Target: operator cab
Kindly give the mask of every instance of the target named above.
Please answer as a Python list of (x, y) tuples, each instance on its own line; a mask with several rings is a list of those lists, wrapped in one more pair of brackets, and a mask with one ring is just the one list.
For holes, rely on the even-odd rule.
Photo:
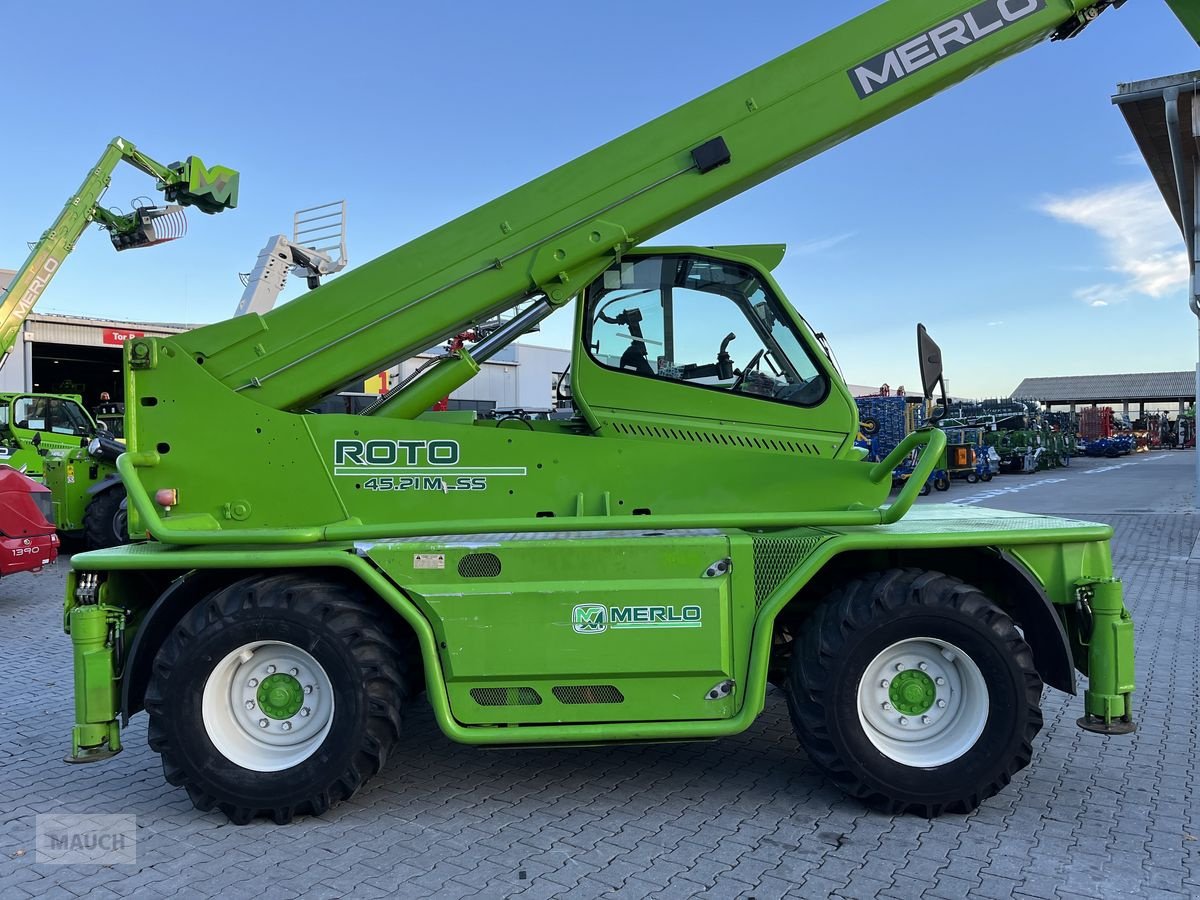
[[(2, 395), (0, 399), (0, 425), (15, 428), (27, 440), (38, 434), (65, 438), (89, 436), (94, 430), (94, 424), (77, 400), (73, 397), (52, 395)], [(78, 445), (77, 439), (73, 444), (69, 442), (67, 446)]]
[(584, 343), (591, 358), (604, 368), (638, 376), (803, 407), (821, 404), (829, 391), (829, 379), (769, 284), (752, 266), (731, 260), (690, 254), (668, 254), (622, 260), (607, 271), (588, 289)]

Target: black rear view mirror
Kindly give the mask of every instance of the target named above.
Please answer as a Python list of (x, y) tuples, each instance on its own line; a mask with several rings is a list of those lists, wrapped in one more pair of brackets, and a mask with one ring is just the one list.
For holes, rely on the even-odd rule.
[(941, 413), (936, 410), (930, 420), (931, 424), (943, 417), (948, 406), (944, 381), (942, 355), (940, 349), (930, 336), (923, 324), (918, 324), (917, 330), (918, 353), (923, 393), (926, 400), (932, 400), (940, 383), (941, 391)]

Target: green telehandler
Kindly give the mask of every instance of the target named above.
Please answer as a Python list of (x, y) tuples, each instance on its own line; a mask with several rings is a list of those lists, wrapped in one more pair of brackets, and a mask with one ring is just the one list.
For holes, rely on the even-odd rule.
[[(772, 277), (782, 246), (648, 247), (645, 241), (1044, 39), (1073, 37), (1113, 3), (1084, 0), (891, 0), (791, 52), (265, 315), (248, 314), (168, 338), (138, 338), (125, 344), (127, 448), (116, 461), (129, 496), (132, 531), (152, 541), (75, 556), (66, 589), (65, 626), (75, 647), (75, 724), (70, 761), (101, 760), (121, 750), (121, 725), (142, 709), (166, 777), (202, 809), (219, 808), (235, 823), (321, 813), (353, 794), (402, 747), (401, 715), (423, 690), (445, 735), (480, 747), (717, 739), (746, 730), (764, 707), (768, 683), (783, 687), (806, 756), (849, 794), (885, 808), (927, 815), (974, 809), (1032, 760), (1043, 684), (1074, 694), (1077, 674), (1088, 675), (1079, 725), (1106, 736), (1133, 731), (1133, 624), (1111, 564), (1109, 526), (1055, 518), (912, 502), (946, 445), (942, 431), (919, 429), (875, 465), (861, 460), (857, 406), (824, 349)], [(474, 375), (483, 361), (576, 297), (570, 420), (492, 422), (428, 408)], [(319, 398), (513, 308), (505, 325), (400, 384), (361, 415), (306, 415)], [(940, 353), (926, 337), (919, 346), (927, 398), (941, 380)], [(915, 474), (889, 504), (892, 468), (920, 449)]]
[[(197, 156), (165, 166), (155, 161), (122, 137), (114, 138), (52, 225), (33, 246), (27, 258), (0, 297), (0, 365), (7, 358), (17, 340), (22, 325), (86, 229), (95, 223), (107, 232), (116, 251), (148, 247), (178, 239), (186, 233), (185, 207), (193, 207), (209, 215), (237, 206), (239, 173), (222, 166), (206, 167)], [(0, 460), (44, 482), (52, 493), (56, 525), (60, 534), (82, 534), (89, 549), (108, 547), (127, 542), (125, 494), (114, 465), (116, 456), (103, 440), (104, 432), (75, 395), (36, 394), (0, 395)], [(128, 213), (114, 212), (100, 204), (116, 168), (122, 161), (153, 177), (167, 205), (137, 205)]]

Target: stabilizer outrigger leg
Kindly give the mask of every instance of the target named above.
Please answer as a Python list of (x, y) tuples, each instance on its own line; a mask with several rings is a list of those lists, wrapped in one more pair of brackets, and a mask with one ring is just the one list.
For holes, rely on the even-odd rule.
[(1133, 618), (1123, 604), (1122, 584), (1117, 578), (1078, 584), (1078, 607), (1083, 614), (1081, 621), (1090, 622), (1090, 633), (1080, 635), (1088, 650), (1089, 687), (1085, 692), (1085, 715), (1077, 720), (1079, 727), (1090, 732), (1108, 735), (1131, 734), (1137, 729), (1132, 717), (1131, 696), (1134, 686)]

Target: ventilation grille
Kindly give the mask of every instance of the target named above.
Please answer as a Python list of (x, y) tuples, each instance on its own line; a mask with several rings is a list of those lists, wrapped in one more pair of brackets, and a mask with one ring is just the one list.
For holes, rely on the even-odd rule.
[(543, 704), (542, 698), (536, 690), (530, 687), (510, 687), (506, 688), (474, 688), (470, 690), (470, 695), (479, 705), (487, 707), (508, 706), (535, 706)]
[(823, 453), (818, 445), (777, 438), (759, 437), (672, 427), (667, 427), (614, 421), (610, 423), (614, 431), (627, 436), (691, 442), (701, 444), (737, 447), (808, 455), (820, 457)]
[(465, 554), (460, 560), (457, 567), (459, 576), (465, 578), (493, 578), (499, 576), (501, 572), (501, 562), (495, 554), (489, 552)]
[(552, 692), (558, 701), (564, 704), (616, 704), (624, 702), (624, 696), (616, 686), (610, 685), (586, 685), (584, 686), (556, 686), (552, 688)]
[(806, 537), (802, 538), (753, 538), (755, 596), (757, 605), (761, 605), (814, 549), (818, 546), (822, 539), (818, 537)]

